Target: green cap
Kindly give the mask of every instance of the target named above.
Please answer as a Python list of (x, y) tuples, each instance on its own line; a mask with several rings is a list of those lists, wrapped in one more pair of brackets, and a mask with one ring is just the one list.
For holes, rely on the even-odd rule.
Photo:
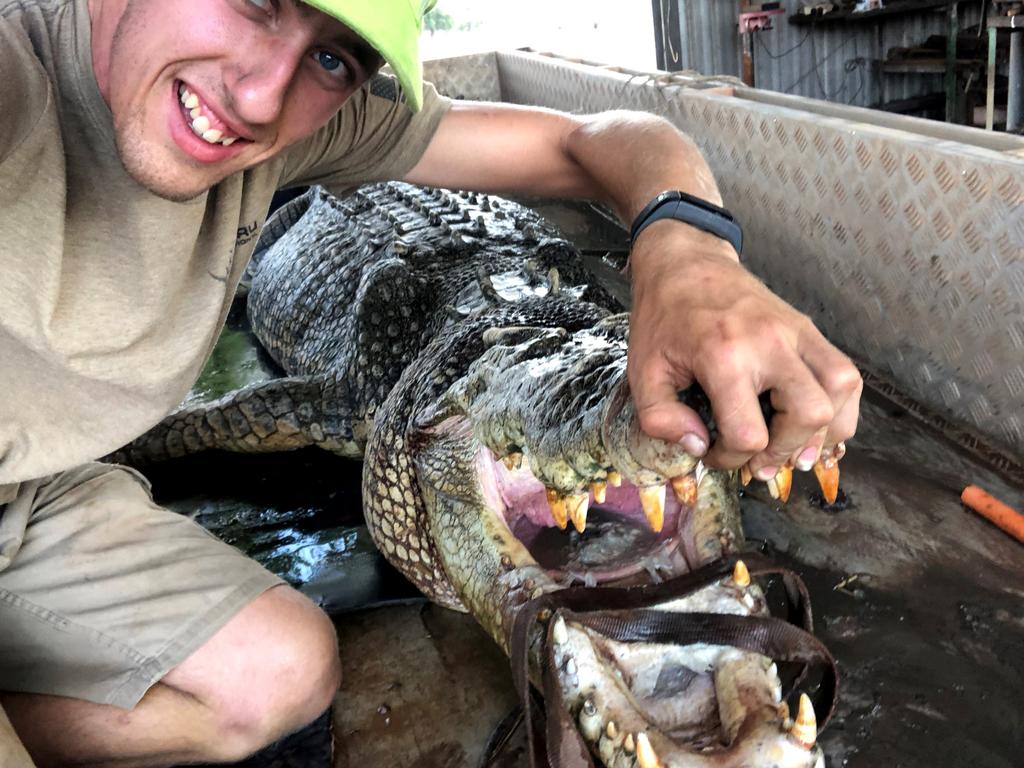
[(375, 49), (391, 67), (395, 73), (413, 111), (418, 111), (422, 104), (422, 67), (419, 54), (419, 40), (424, 14), (434, 6), (437, 0), (303, 0), (308, 4), (341, 21)]

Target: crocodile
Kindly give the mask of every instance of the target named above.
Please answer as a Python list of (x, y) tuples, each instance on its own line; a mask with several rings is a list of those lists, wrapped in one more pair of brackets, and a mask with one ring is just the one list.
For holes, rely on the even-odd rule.
[[(430, 599), (449, 608), (470, 612), (509, 655), (524, 654), (525, 675), (558, 698), (582, 754), (560, 765), (791, 768), (823, 766), (813, 708), (805, 694), (791, 718), (776, 665), (755, 649), (705, 642), (629, 641), (559, 607), (558, 597), (582, 588), (591, 594), (645, 584), (661, 584), (726, 563), (692, 590), (664, 597), (653, 606), (658, 613), (768, 617), (767, 597), (737, 553), (743, 548), (736, 473), (708, 469), (678, 446), (648, 437), (640, 430), (625, 376), (628, 317), (604, 289), (594, 284), (575, 248), (533, 211), (495, 196), (390, 183), (366, 187), (342, 199), (316, 187), (276, 212), (262, 232), (247, 276), (247, 310), (254, 333), (286, 375), (230, 393), (217, 401), (182, 407), (116, 457), (141, 464), (210, 449), (255, 452), (287, 450), (312, 445), (363, 461), (363, 504), (368, 530), (384, 556)], [(712, 421), (706, 400), (696, 388), (680, 395)]]

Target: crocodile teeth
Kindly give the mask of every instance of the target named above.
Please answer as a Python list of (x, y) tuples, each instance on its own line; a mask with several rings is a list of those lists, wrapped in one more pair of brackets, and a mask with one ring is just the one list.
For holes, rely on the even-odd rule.
[(604, 766), (613, 766), (616, 754), (616, 743), (614, 739), (604, 735), (599, 739), (598, 750), (598, 754)]
[(803, 693), (800, 697), (797, 715), (789, 732), (790, 736), (798, 743), (808, 749), (814, 746), (817, 737), (816, 716), (811, 702), (807, 694)]
[(741, 482), (744, 487), (748, 486), (753, 477), (750, 469), (748, 465), (744, 464), (740, 469), (739, 474)]
[(555, 644), (560, 645), (566, 643), (568, 640), (568, 633), (566, 624), (562, 616), (558, 616), (552, 628), (552, 638)]
[(813, 470), (817, 479), (820, 488), (827, 503), (831, 504), (835, 503), (838, 494), (839, 474), (838, 462), (834, 459), (829, 459), (824, 461), (820, 460), (813, 465)]
[(546, 489), (546, 497), (554, 521), (560, 529), (564, 530), (567, 528), (568, 516), (566, 501), (558, 492), (552, 489)]
[(732, 578), (735, 585), (739, 587), (746, 587), (750, 585), (751, 580), (748, 568), (742, 560), (736, 560)]
[(629, 733), (631, 734), (627, 734), (623, 743), (623, 747), (624, 751), (631, 754), (636, 751), (636, 747), (634, 739), (633, 734)]
[(587, 516), (589, 504), (589, 495), (585, 493), (573, 495), (567, 498), (566, 503), (569, 516), (576, 530), (581, 533), (585, 531), (587, 520)]
[(591, 743), (596, 743), (600, 738), (602, 731), (602, 724), (601, 717), (597, 709), (592, 700), (586, 699), (580, 711), (579, 719), (580, 731), (584, 738)]
[(777, 499), (785, 503), (789, 497), (792, 485), (792, 479), (793, 471), (791, 466), (787, 465), (780, 468), (775, 476), (767, 481), (768, 488), (773, 499)]
[(513, 471), (520, 469), (522, 465), (523, 454), (519, 452), (512, 452), (503, 458), (502, 461), (505, 466), (508, 470)]
[(636, 749), (637, 763), (640, 768), (663, 768), (663, 764), (657, 756), (645, 732), (638, 732), (636, 739)]
[(778, 705), (781, 701), (782, 692), (781, 683), (778, 674), (777, 664), (773, 663), (767, 669), (766, 674), (771, 685), (774, 702)]
[(623, 738), (615, 724), (614, 721), (609, 721), (604, 733), (599, 740), (598, 751), (600, 757), (604, 765), (610, 767), (616, 764), (616, 757)]
[(690, 506), (696, 503), (698, 486), (696, 477), (692, 475), (675, 477), (671, 479), (673, 490), (678, 501), (682, 504)]
[(620, 487), (622, 483), (622, 476), (618, 471), (614, 470), (607, 471), (607, 483), (614, 487)]
[(607, 482), (601, 481), (595, 481), (589, 486), (594, 497), (594, 502), (597, 504), (603, 504), (606, 499)]
[(841, 441), (836, 444), (832, 449), (823, 449), (820, 457), (822, 461), (828, 463), (829, 461), (836, 462), (843, 458), (846, 453), (846, 447), (845, 443)]
[(659, 533), (663, 529), (666, 487), (663, 483), (658, 485), (641, 487), (639, 489), (640, 502), (649, 524), (654, 532)]

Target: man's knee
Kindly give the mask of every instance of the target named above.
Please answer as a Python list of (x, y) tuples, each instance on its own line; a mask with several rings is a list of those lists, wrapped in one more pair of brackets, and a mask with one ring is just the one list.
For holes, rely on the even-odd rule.
[(191, 657), (167, 676), (163, 682), (199, 697), (210, 708), (220, 738), (215, 750), (223, 759), (239, 759), (308, 724), (329, 706), (340, 684), (340, 663), (334, 627), (326, 615), (304, 596), (287, 587), (277, 587), (265, 593), (244, 609)]

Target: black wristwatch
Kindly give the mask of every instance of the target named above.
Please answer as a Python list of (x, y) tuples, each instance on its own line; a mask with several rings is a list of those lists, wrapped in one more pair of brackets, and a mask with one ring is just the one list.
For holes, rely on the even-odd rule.
[(631, 245), (642, 230), (656, 221), (669, 218), (678, 220), (715, 235), (731, 244), (739, 255), (742, 251), (743, 237), (742, 229), (728, 210), (681, 191), (665, 191), (651, 200), (637, 216), (630, 230), (630, 239)]

